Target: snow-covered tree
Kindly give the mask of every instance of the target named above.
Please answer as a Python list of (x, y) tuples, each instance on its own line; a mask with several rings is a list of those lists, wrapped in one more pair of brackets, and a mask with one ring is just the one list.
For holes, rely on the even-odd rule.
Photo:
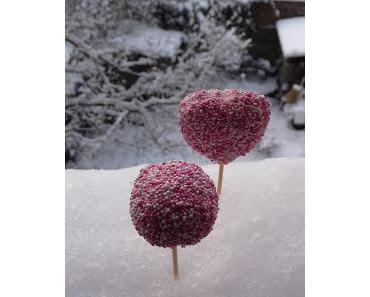
[[(204, 87), (221, 72), (238, 73), (243, 62), (248, 59), (247, 50), (250, 40), (237, 32), (235, 27), (231, 27), (220, 22), (220, 5), (229, 2), (205, 1), (171, 1), (167, 0), (155, 1), (142, 0), (138, 1), (99, 0), (67, 0), (66, 11), (66, 153), (68, 159), (72, 159), (87, 147), (99, 147), (101, 143), (115, 137), (115, 130), (129, 122), (138, 125), (144, 126), (155, 142), (166, 127), (157, 127), (153, 118), (153, 111), (156, 106), (175, 104), (188, 92)], [(173, 5), (177, 7), (177, 12), (186, 17), (182, 21), (184, 26), (188, 26), (183, 33), (163, 30), (155, 26), (162, 25), (157, 13), (159, 8)], [(156, 42), (155, 38), (168, 32), (171, 33), (177, 43), (174, 52), (166, 56), (155, 50)], [(135, 39), (130, 49), (128, 36), (137, 26), (155, 28), (157, 37), (149, 35), (148, 40)]]

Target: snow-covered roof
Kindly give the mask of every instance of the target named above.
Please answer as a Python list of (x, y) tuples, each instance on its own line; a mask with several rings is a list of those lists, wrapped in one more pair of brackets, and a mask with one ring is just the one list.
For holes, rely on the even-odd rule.
[[(171, 270), (171, 250), (152, 246), (139, 236), (132, 224), (129, 212), (129, 200), (132, 182), (137, 176), (142, 166), (116, 170), (66, 170), (66, 296), (112, 296), (110, 297), (199, 296), (205, 297), (222, 296), (233, 296), (304, 296), (304, 158), (278, 158), (255, 162), (234, 162), (228, 165), (224, 175), (223, 191), (217, 220), (212, 232), (197, 245), (178, 249), (180, 281), (173, 281)], [(217, 179), (217, 165), (209, 165), (202, 167), (213, 179)]]
[(305, 56), (305, 17), (295, 17), (293, 18), (281, 19), (277, 21), (276, 25), (279, 38), (282, 50), (284, 57), (288, 58), (295, 57), (300, 57)]

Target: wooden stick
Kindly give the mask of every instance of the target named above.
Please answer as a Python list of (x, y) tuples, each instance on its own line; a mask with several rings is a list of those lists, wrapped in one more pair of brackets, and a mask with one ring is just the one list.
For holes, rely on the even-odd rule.
[(178, 263), (177, 250), (177, 246), (173, 246), (175, 247), (171, 247), (172, 251), (173, 267), (173, 272), (175, 281), (176, 279), (177, 281), (179, 277), (178, 276)]
[(224, 165), (220, 164), (219, 165), (218, 181), (217, 188), (217, 193), (220, 194), (221, 194), (222, 185), (223, 177), (223, 173)]

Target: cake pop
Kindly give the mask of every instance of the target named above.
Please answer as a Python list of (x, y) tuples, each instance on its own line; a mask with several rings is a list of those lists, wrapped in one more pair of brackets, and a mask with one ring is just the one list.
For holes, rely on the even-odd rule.
[(270, 117), (270, 108), (269, 103), (265, 96), (257, 93), (238, 89), (227, 89), (223, 91), (216, 89), (200, 90), (192, 93), (181, 100), (178, 110), (179, 122), (180, 130), (185, 140), (192, 148), (212, 161), (216, 161), (220, 165), (218, 191), (221, 192), (223, 166), (231, 162), (238, 157), (248, 154), (262, 138), (267, 127)]
[(217, 216), (218, 208), (218, 195), (214, 184), (208, 175), (198, 166), (194, 164), (182, 161), (171, 161), (165, 163), (153, 164), (141, 169), (139, 175), (136, 179), (131, 193), (130, 204), (130, 213), (133, 224), (138, 233), (142, 236), (152, 245), (162, 247), (171, 247), (176, 255), (173, 262), (177, 261), (177, 250), (174, 248), (178, 245), (184, 246), (197, 244), (211, 232)]

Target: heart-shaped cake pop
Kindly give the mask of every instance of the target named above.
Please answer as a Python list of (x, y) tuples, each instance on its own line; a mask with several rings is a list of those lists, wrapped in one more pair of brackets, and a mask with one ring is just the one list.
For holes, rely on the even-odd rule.
[(217, 161), (220, 164), (226, 165), (238, 157), (246, 154), (251, 151), (254, 147), (261, 139), (267, 127), (270, 117), (270, 108), (269, 103), (265, 96), (257, 93), (238, 89), (227, 89), (223, 91), (216, 89), (200, 90), (192, 93), (185, 97), (180, 103), (178, 111), (179, 115), (179, 123), (180, 129), (187, 143), (196, 151), (213, 161)]

